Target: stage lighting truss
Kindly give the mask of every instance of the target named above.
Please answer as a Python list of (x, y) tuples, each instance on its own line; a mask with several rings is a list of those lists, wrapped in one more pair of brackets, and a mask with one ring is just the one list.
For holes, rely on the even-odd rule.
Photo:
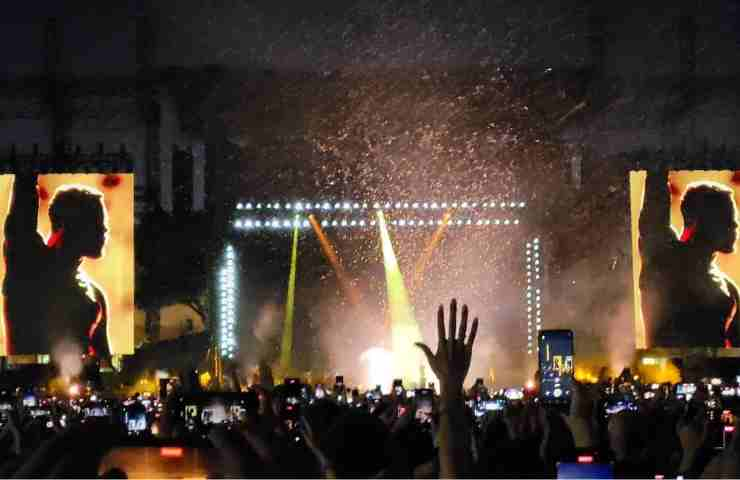
[(527, 318), (527, 352), (530, 356), (538, 351), (538, 341), (539, 331), (543, 328), (542, 321), (542, 295), (544, 288), (542, 247), (539, 238), (536, 237), (526, 243), (526, 272), (527, 280), (526, 289), (524, 293), (525, 307)]
[(421, 202), (417, 201), (386, 201), (358, 202), (354, 201), (334, 202), (325, 201), (321, 202), (298, 201), (292, 202), (252, 202), (247, 201), (237, 203), (236, 210), (240, 211), (286, 211), (314, 213), (332, 211), (346, 211), (381, 210), (385, 211), (398, 210), (489, 210), (493, 209), (500, 210), (507, 210), (522, 209), (526, 207), (526, 203), (521, 201), (456, 201), (448, 202), (426, 201)]
[[(388, 226), (402, 228), (431, 228), (446, 225), (450, 227), (465, 227), (518, 226), (521, 221), (517, 218), (457, 218), (453, 216), (449, 218), (394, 218), (386, 222)], [(269, 218), (261, 219), (250, 217), (244, 217), (234, 220), (233, 225), (236, 230), (247, 231), (266, 229), (280, 229), (291, 230), (296, 227), (307, 230), (311, 226), (308, 218)], [(378, 224), (373, 217), (334, 217), (317, 220), (323, 229), (337, 228), (363, 228), (374, 227)]]
[(218, 273), (217, 284), (217, 304), (219, 324), (218, 338), (222, 357), (233, 359), (237, 349), (236, 332), (237, 312), (239, 299), (238, 290), (238, 257), (235, 248), (231, 245), (226, 245)]

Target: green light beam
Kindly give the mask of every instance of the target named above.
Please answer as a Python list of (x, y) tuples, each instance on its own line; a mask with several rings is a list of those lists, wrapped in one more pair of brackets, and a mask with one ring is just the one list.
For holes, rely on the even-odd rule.
[(297, 261), (297, 252), (299, 228), (299, 223), (295, 222), (293, 237), (291, 257), (291, 265), (288, 284), (288, 289), (285, 308), (285, 313), (281, 349), (280, 365), (284, 375), (288, 375), (290, 371), (292, 362), (293, 334), (293, 320), (294, 314), (295, 292)]

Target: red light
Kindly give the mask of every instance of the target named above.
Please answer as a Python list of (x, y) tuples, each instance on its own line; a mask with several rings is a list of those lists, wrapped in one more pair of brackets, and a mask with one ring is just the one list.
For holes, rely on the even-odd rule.
[(162, 457), (173, 458), (181, 458), (183, 455), (183, 449), (180, 447), (162, 447), (160, 450), (160, 454)]
[(725, 432), (733, 432), (735, 431), (735, 427), (733, 426), (725, 426), (724, 429)]
[(658, 474), (656, 474), (654, 478), (656, 479), (654, 480), (664, 480), (664, 475)]
[(580, 463), (593, 463), (594, 459), (595, 458), (591, 455), (581, 455), (577, 457), (577, 462)]
[(293, 411), (293, 407), (290, 405), (288, 405), (287, 408), (287, 410), (291, 411), (292, 409)]

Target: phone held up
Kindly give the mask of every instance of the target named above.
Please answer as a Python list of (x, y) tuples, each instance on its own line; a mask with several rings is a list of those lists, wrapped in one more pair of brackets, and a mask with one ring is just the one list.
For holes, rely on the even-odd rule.
[(572, 396), (574, 367), (574, 339), (572, 330), (541, 330), (538, 336), (538, 364), (540, 375), (540, 401), (545, 405), (565, 408), (569, 407)]

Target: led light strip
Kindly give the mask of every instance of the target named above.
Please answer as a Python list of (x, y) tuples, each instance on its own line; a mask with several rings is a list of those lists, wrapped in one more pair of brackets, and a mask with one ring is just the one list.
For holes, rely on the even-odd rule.
[[(423, 227), (435, 227), (445, 224), (451, 227), (458, 226), (515, 226), (520, 224), (520, 219), (450, 219), (446, 220), (440, 219), (414, 219), (395, 219), (388, 222), (391, 226), (416, 228)], [(310, 228), (310, 222), (306, 219), (265, 219), (244, 218), (233, 221), (234, 227), (238, 230), (275, 229)], [(376, 226), (376, 221), (363, 218), (345, 218), (337, 219), (322, 219), (319, 224), (325, 228), (355, 228), (372, 227)]]
[(538, 351), (538, 338), (539, 332), (542, 328), (542, 268), (541, 245), (538, 238), (534, 238), (531, 242), (527, 242), (526, 247), (526, 264), (527, 286), (525, 291), (525, 295), (527, 318), (527, 352), (529, 356)]
[(237, 257), (233, 246), (227, 245), (224, 256), (223, 263), (218, 275), (218, 283), (219, 291), (218, 298), (220, 333), (219, 337), (222, 356), (233, 360), (235, 354), (237, 345), (235, 336), (238, 293)]
[(236, 210), (278, 210), (301, 211), (330, 211), (342, 210), (347, 211), (375, 209), (373, 210), (426, 209), (436, 210), (441, 209), (488, 209), (497, 208), (506, 209), (525, 208), (527, 203), (514, 201), (458, 202), (392, 202), (388, 201), (382, 202), (327, 202), (299, 202), (269, 202), (265, 203), (249, 202), (239, 202), (236, 206)]

